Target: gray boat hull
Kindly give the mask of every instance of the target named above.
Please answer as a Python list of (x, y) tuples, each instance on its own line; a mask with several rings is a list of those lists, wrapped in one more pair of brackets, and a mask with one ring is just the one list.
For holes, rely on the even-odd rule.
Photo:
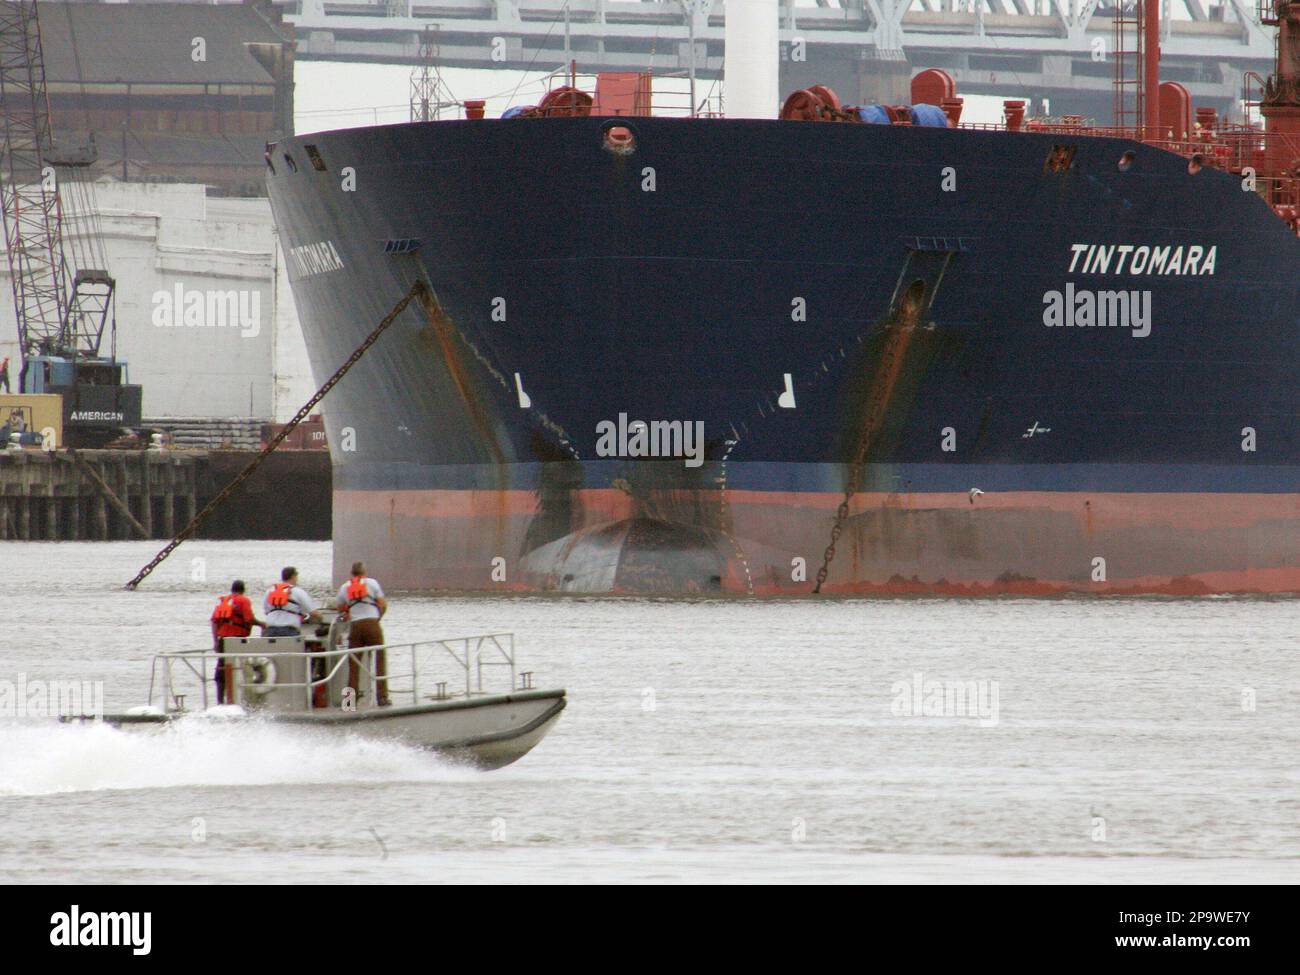
[[(489, 695), (406, 706), (360, 708), (354, 711), (332, 708), (309, 712), (247, 711), (213, 720), (242, 721), (265, 721), (298, 726), (326, 728), (370, 738), (398, 741), (490, 770), (508, 765), (529, 752), (553, 726), (566, 706), (565, 690), (525, 690), (499, 695)], [(104, 716), (105, 723), (124, 728), (145, 728), (166, 725), (188, 714), (123, 714)]]

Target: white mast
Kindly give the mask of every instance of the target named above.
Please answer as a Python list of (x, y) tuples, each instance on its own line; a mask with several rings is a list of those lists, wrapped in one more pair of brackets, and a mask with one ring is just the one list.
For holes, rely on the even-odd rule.
[(778, 0), (725, 0), (725, 51), (724, 55), (725, 113), (728, 118), (776, 118), (780, 107), (778, 76), (779, 44), (779, 23)]

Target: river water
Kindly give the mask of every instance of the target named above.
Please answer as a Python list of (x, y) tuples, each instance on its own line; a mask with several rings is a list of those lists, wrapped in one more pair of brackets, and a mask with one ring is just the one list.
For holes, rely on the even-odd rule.
[[(68, 725), (22, 715), (0, 719), (0, 875), (17, 882), (526, 882), (530, 881), (975, 882), (1296, 882), (1300, 875), (1300, 601), (1252, 599), (781, 601), (390, 596), (389, 642), (510, 630), (538, 685), (567, 687), (570, 705), (549, 736), (519, 763), (490, 773), (471, 770), (399, 745), (195, 719), (155, 734)], [(314, 595), (329, 593), (329, 543), (201, 543), (186, 544), (133, 594), (121, 587), (155, 551), (156, 543), (0, 543), (6, 626), (0, 641), (0, 701), (37, 681), (101, 681), (108, 712), (145, 702), (151, 652), (204, 646), (210, 608), (236, 575), (259, 594), (291, 562)]]

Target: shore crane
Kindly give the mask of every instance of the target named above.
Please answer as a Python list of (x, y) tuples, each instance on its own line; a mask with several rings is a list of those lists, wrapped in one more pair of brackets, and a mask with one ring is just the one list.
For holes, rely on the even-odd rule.
[[(19, 393), (62, 395), (64, 440), (71, 446), (98, 446), (141, 424), (141, 387), (127, 383), (127, 362), (116, 357), (115, 281), (104, 265), (102, 243), (91, 229), (69, 229), (68, 233), (88, 236), (79, 261), (70, 264), (65, 247), (65, 223), (69, 222), (62, 203), (60, 170), (87, 172), (98, 156), (93, 147), (65, 151), (54, 145), (36, 0), (3, 0), (0, 4), (0, 184), (6, 245), (22, 358)], [(100, 351), (108, 332), (109, 354)]]

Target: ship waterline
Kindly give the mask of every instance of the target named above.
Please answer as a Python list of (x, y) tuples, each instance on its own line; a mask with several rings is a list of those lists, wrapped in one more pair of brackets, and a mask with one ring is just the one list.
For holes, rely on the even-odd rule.
[[(1300, 567), (1296, 566), (1297, 500), (1282, 494), (1049, 492), (855, 493), (820, 591), (830, 594), (1060, 595), (1064, 593), (1201, 595), (1213, 593), (1300, 594)], [(402, 588), (446, 590), (717, 594), (791, 596), (809, 592), (822, 565), (843, 496), (831, 493), (728, 491), (691, 499), (715, 517), (693, 524), (654, 516), (655, 498), (644, 504), (618, 488), (572, 491), (570, 532), (531, 549), (536, 520), (546, 518), (533, 491), (338, 491), (335, 495), (335, 561), (363, 551), (375, 571)], [(683, 497), (663, 498), (665, 508), (682, 509)]]

